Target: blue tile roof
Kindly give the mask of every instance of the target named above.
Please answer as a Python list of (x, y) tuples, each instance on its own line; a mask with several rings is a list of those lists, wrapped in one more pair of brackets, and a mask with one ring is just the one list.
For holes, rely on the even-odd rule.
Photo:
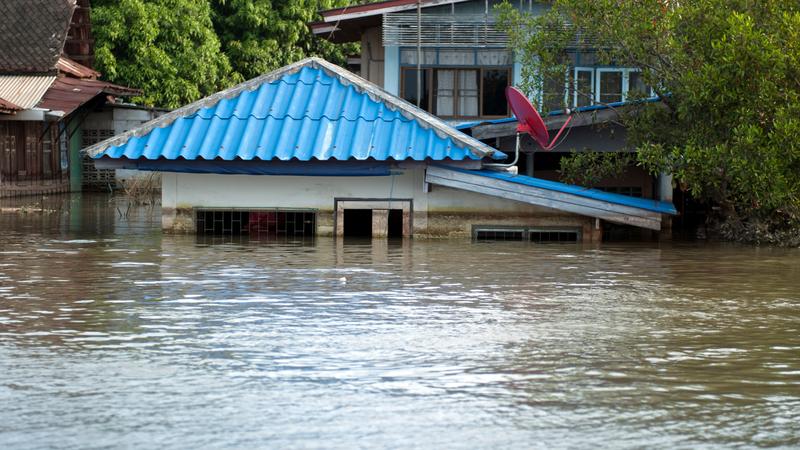
[(184, 160), (278, 160), (282, 161), (343, 160), (450, 160), (480, 159), (485, 156), (502, 159), (505, 155), (460, 132), (438, 119), (361, 79), (323, 61), (312, 58), (258, 78), (175, 111), (141, 127), (83, 151), (96, 158), (106, 156), (111, 158)]

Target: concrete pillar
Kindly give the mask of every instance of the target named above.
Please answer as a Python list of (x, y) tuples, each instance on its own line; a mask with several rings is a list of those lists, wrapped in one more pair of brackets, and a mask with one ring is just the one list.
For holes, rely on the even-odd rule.
[[(661, 172), (658, 177), (659, 183), (659, 200), (665, 202), (673, 203), (673, 189), (672, 184), (674, 175)], [(662, 214), (661, 229), (661, 235), (669, 235), (671, 231), (673, 215), (668, 214)]]
[(526, 175), (530, 177), (534, 177), (534, 154), (532, 153), (526, 153)]
[(72, 137), (69, 141), (69, 150), (68, 154), (69, 168), (70, 192), (82, 192), (82, 164), (79, 152), (82, 148), (82, 128), (78, 125), (77, 121), (73, 121), (70, 125), (64, 137), (65, 139), (72, 133)]
[(672, 185), (673, 179), (673, 175), (662, 172), (658, 175), (659, 185), (659, 200), (672, 203), (673, 201), (673, 189)]
[(372, 237), (387, 237), (388, 233), (388, 220), (389, 210), (378, 210), (376, 209), (372, 211)]
[(590, 238), (591, 243), (602, 243), (602, 220), (598, 218), (593, 218), (592, 222), (591, 231), (591, 240)]

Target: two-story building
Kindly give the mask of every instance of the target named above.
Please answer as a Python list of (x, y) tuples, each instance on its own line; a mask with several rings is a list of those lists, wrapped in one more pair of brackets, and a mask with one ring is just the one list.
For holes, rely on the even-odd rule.
[[(314, 34), (335, 43), (361, 42), (360, 73), (364, 78), (513, 157), (514, 153), (516, 123), (505, 99), (504, 88), (520, 84), (523, 69), (507, 49), (508, 36), (496, 28), (495, 8), (502, 0), (388, 0), (321, 11), (322, 21), (308, 24)], [(614, 151), (631, 151), (625, 141), (625, 129), (612, 126), (600, 129), (592, 125), (614, 112), (593, 106), (591, 100), (569, 90), (566, 79), (563, 83), (547, 83), (545, 91), (536, 94), (550, 110), (558, 110), (565, 103), (572, 108), (589, 108), (597, 110), (574, 118), (564, 141), (550, 151), (542, 151), (531, 138), (522, 139), (523, 156), (517, 165), (520, 173), (546, 180), (558, 180), (559, 161), (573, 150)], [(566, 51), (573, 77), (581, 90), (591, 90), (596, 102), (623, 105), (632, 89), (648, 92), (636, 71), (622, 67), (601, 65), (596, 51), (580, 50), (577, 46)], [(625, 179), (605, 180), (598, 185), (602, 190), (645, 198), (672, 201), (671, 179), (665, 177), (663, 185), (640, 167), (630, 167)], [(540, 14), (550, 6), (531, 0), (510, 0), (522, 12)], [(546, 120), (547, 128), (558, 130), (564, 122), (564, 115), (558, 112)]]

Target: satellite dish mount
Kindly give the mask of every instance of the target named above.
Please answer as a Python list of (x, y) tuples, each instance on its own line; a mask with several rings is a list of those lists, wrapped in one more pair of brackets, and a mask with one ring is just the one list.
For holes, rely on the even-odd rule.
[[(539, 143), (544, 150), (548, 150), (553, 147), (559, 136), (564, 130), (571, 120), (571, 115), (567, 120), (551, 142), (549, 139), (549, 134), (542, 118), (536, 109), (530, 102), (523, 93), (514, 87), (506, 87), (505, 92), (506, 97), (511, 108), (519, 123), (516, 129), (516, 153), (514, 162), (510, 164), (486, 164), (483, 166), (498, 167), (511, 167), (516, 165), (519, 156), (520, 140), (520, 134), (524, 132), (530, 135), (533, 139)], [(565, 113), (570, 114), (568, 108)]]

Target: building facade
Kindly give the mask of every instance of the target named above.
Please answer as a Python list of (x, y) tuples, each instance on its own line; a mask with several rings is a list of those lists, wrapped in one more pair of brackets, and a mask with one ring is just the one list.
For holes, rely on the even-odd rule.
[[(504, 88), (520, 84), (523, 69), (506, 48), (509, 39), (496, 25), (495, 8), (502, 0), (388, 0), (321, 11), (322, 21), (308, 24), (314, 34), (335, 43), (359, 42), (361, 46), (360, 74), (371, 82), (510, 155), (515, 151), (516, 122), (504, 96)], [(639, 79), (638, 72), (629, 68), (601, 64), (596, 51), (576, 47), (564, 49), (570, 69), (563, 83), (546, 83), (543, 92), (533, 93), (534, 104), (540, 101), (556, 114), (545, 118), (549, 129), (558, 130), (564, 122), (562, 104), (574, 109), (602, 110), (589, 99), (568, 88), (567, 76), (576, 79), (580, 88), (590, 90), (594, 101), (623, 108), (631, 90), (650, 91)], [(569, 156), (571, 151), (631, 152), (625, 140), (625, 129), (614, 125), (600, 129), (593, 125), (609, 111), (589, 111), (582, 119), (573, 121), (566, 137), (552, 150), (544, 152), (527, 135), (522, 138), (523, 155), (517, 164), (519, 173), (546, 180), (558, 181), (561, 158)], [(597, 187), (608, 191), (643, 198), (672, 201), (671, 178), (657, 179), (638, 166), (630, 166), (626, 178), (602, 180)], [(550, 7), (543, 2), (528, 0), (509, 1), (522, 13), (541, 14)]]
[(600, 220), (659, 230), (662, 213), (674, 213), (673, 205), (519, 176), (493, 166), (507, 155), (459, 131), (442, 120), (342, 68), (311, 57), (195, 102), (84, 150), (101, 169), (131, 169), (162, 172), (162, 224), (165, 231), (204, 234), (246, 234), (250, 236), (298, 236), (481, 237), (592, 242), (600, 239)]

